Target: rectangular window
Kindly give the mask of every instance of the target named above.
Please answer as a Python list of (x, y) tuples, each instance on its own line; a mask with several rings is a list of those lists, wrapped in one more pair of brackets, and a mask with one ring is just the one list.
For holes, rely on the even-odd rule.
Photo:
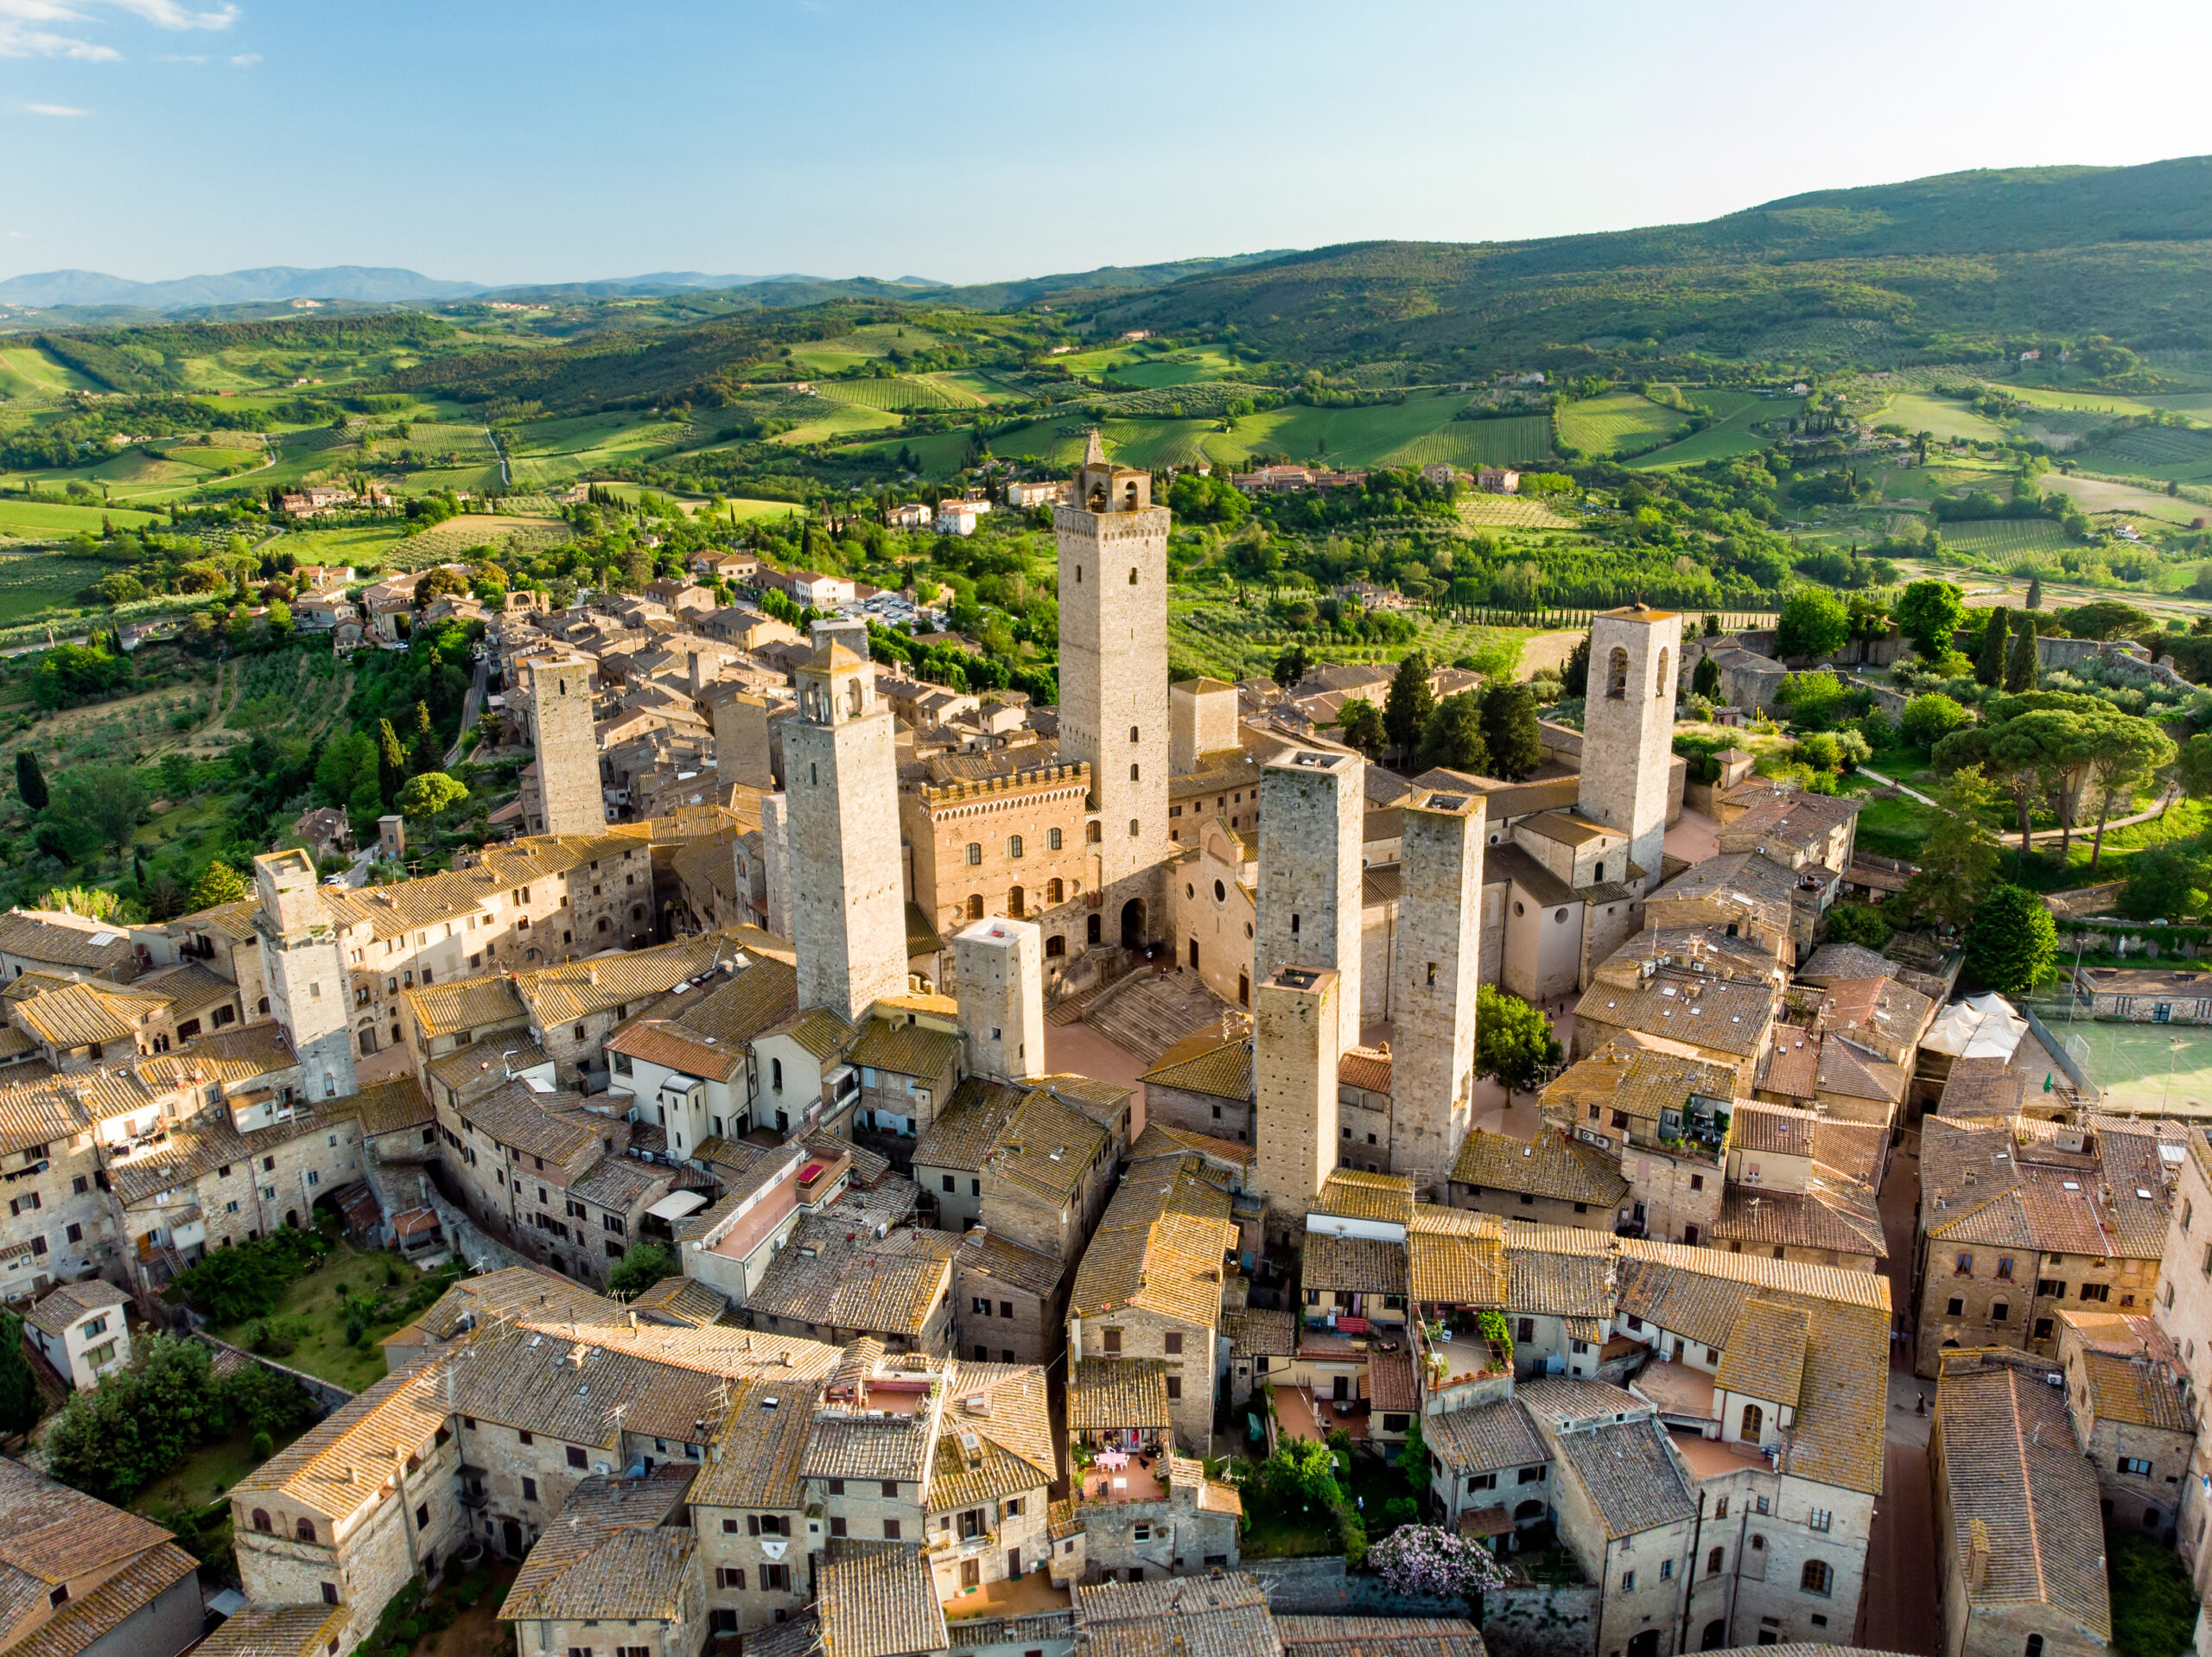
[(1183, 1334), (1179, 1331), (1168, 1331), (1164, 1336), (1164, 1352), (1173, 1356), (1183, 1353)]
[(1521, 1468), (1517, 1475), (1517, 1483), (1523, 1484), (1541, 1482), (1545, 1476), (1545, 1468), (1541, 1465)]
[(588, 1460), (586, 1451), (581, 1447), (571, 1446), (567, 1449), (566, 1457), (568, 1465), (573, 1469), (582, 1470), (586, 1468)]
[(883, 1521), (884, 1533), (884, 1540), (895, 1541), (901, 1540), (901, 1522), (896, 1519), (887, 1519)]
[(2120, 1474), (2148, 1477), (2152, 1472), (2152, 1464), (2149, 1459), (2123, 1457), (2118, 1459), (2117, 1470)]
[(880, 1493), (887, 1499), (896, 1499), (899, 1493), (898, 1482), (893, 1480), (880, 1481)]
[(1816, 1532), (1828, 1532), (1832, 1529), (1833, 1517), (1832, 1511), (1815, 1508), (1809, 1511), (1808, 1520), (1808, 1527)]
[(1176, 1401), (1180, 1400), (1182, 1394), (1181, 1378), (1178, 1375), (1170, 1375), (1166, 1378), (1166, 1395), (1169, 1400)]
[(847, 1521), (843, 1516), (831, 1518), (830, 1521), (830, 1533), (832, 1537), (840, 1538), (846, 1537), (848, 1533)]
[(1634, 1591), (1637, 1574), (1632, 1570), (1623, 1573), (1621, 1580), (1621, 1590), (1624, 1593)]
[(1117, 1328), (1109, 1328), (1103, 1330), (1103, 1349), (1108, 1355), (1119, 1355), (1122, 1351), (1122, 1330)]
[(526, 1476), (522, 1479), (523, 1498), (525, 1501), (534, 1503), (538, 1501), (537, 1486), (534, 1478)]

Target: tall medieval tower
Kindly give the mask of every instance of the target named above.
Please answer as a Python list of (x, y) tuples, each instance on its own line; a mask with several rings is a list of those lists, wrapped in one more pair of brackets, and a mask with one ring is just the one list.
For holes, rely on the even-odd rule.
[(1266, 973), (1255, 990), (1255, 1187), (1268, 1200), (1268, 1232), (1301, 1232), (1313, 1200), (1338, 1159), (1338, 1072), (1340, 1053), (1338, 1005), (1343, 986), (1338, 973), (1324, 968), (1286, 965)]
[(1095, 430), (1074, 484), (1076, 505), (1057, 507), (1059, 620), (1060, 755), (1063, 761), (1090, 765), (1096, 822), (1091, 890), (1099, 891), (1160, 861), (1167, 850), (1168, 714), (1166, 624), (1166, 546), (1170, 514), (1149, 501), (1150, 473), (1107, 463)]
[(1484, 865), (1485, 799), (1481, 794), (1421, 791), (1403, 803), (1398, 930), (1393, 952), (1392, 1171), (1414, 1178), (1417, 1191), (1444, 1188), (1471, 1123)]
[(1364, 760), (1355, 753), (1299, 748), (1268, 764), (1262, 772), (1259, 815), (1258, 894), (1255, 907), (1255, 975), (1265, 982), (1285, 963), (1332, 969), (1339, 981), (1334, 999), (1340, 1049), (1359, 1044), (1362, 994), (1362, 857), (1365, 804)]
[(958, 1015), (967, 1073), (1012, 1083), (1045, 1072), (1045, 1029), (1042, 987), (1042, 929), (1032, 922), (995, 917), (972, 923), (954, 937)]
[(1658, 884), (1664, 835), (1676, 682), (1681, 651), (1681, 617), (1637, 604), (1593, 618), (1577, 810), (1584, 818), (1627, 835), (1629, 860), (1643, 873), (1645, 892)]
[(607, 827), (590, 682), (591, 663), (572, 657), (533, 660), (525, 663), (531, 702), (531, 740), (537, 760), (543, 820), (539, 832), (550, 835), (598, 835)]
[(788, 860), (791, 927), (801, 1008), (829, 1006), (851, 1024), (861, 1021), (878, 998), (906, 993), (908, 981), (893, 716), (877, 700), (870, 662), (832, 639), (797, 670), (799, 709), (785, 731)]
[(273, 1015), (289, 1038), (301, 1070), (302, 1090), (309, 1101), (348, 1096), (357, 1090), (351, 1031), (352, 982), (330, 916), (324, 905), (314, 864), (304, 852), (296, 849), (257, 856), (254, 863), (258, 905), (255, 917), (261, 964)]

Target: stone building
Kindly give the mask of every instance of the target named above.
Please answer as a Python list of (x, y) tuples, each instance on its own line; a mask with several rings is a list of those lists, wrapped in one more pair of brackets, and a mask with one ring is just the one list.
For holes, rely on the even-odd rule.
[[(1285, 964), (1324, 969), (1335, 976), (1332, 1006), (1338, 1019), (1337, 1050), (1359, 1044), (1362, 906), (1361, 892), (1364, 762), (1355, 753), (1304, 748), (1292, 750), (1262, 768), (1255, 975), (1264, 984)], [(1439, 1110), (1448, 1111), (1448, 1093)]]
[(10, 1648), (67, 1657), (92, 1653), (92, 1657), (175, 1657), (197, 1645), (204, 1631), (205, 1614), (195, 1561), (157, 1524), (68, 1488), (13, 1460), (0, 1461), (0, 1516), (8, 1529), (8, 1558), (0, 1563), (8, 1609), (0, 1623), (0, 1635)]
[(1257, 1158), (1254, 1188), (1268, 1200), (1270, 1231), (1295, 1235), (1315, 1196), (1338, 1162), (1338, 1076), (1340, 1053), (1339, 975), (1330, 969), (1285, 965), (1261, 981), (1256, 993), (1254, 1118)]
[[(912, 856), (913, 899), (932, 926), (947, 935), (988, 916), (1033, 919), (1065, 910), (1091, 891), (1089, 866), (1093, 854), (1085, 843), (1086, 803), (1092, 784), (1088, 766), (1041, 759), (1039, 764), (972, 780), (918, 780), (900, 788), (898, 797), (899, 823)], [(1071, 911), (1053, 917), (1046, 945), (1057, 962), (1068, 955), (1070, 932), (1084, 924)]]
[[(2179, 1355), (2190, 1394), (2200, 1400), (2212, 1384), (2212, 1341), (2202, 1337), (2212, 1324), (2212, 1140), (2202, 1126), (2192, 1124), (2184, 1131), (2160, 1271), (2161, 1282), (2152, 1304), (2153, 1321), (2170, 1350)], [(2212, 1529), (2212, 1486), (2206, 1480), (2212, 1469), (2212, 1444), (2199, 1432), (2182, 1483), (2177, 1546), (2200, 1596), (2212, 1587), (2212, 1548), (2206, 1546)]]
[(1554, 1127), (1545, 1127), (1530, 1141), (1478, 1129), (1463, 1142), (1450, 1177), (1450, 1204), (1508, 1219), (1611, 1232), (1630, 1184), (1611, 1158)]
[(1648, 1237), (1695, 1245), (1709, 1237), (1721, 1211), (1725, 1146), (1738, 1079), (1736, 1070), (1703, 1057), (1694, 1046), (1646, 1036), (1617, 1038), (1564, 1071), (1544, 1089), (1540, 1105), (1545, 1122), (1611, 1161), (1626, 1184), (1615, 1220)]
[(2065, 1394), (2045, 1384), (2048, 1364), (2008, 1348), (1951, 1349), (1941, 1355), (1930, 1450), (1944, 1650), (1970, 1657), (2012, 1657), (2031, 1647), (2050, 1657), (2088, 1657), (2110, 1649), (2113, 1629), (2096, 1473), (2078, 1453), (2068, 1419)]
[[(1168, 761), (1166, 509), (1151, 504), (1149, 473), (1108, 463), (1095, 432), (1074, 480), (1074, 504), (1054, 509), (1058, 575), (1061, 751), (1065, 761), (1089, 766), (1096, 835), (1087, 888), (1099, 892), (1158, 864), (1166, 850)], [(1137, 934), (1147, 938), (1165, 916), (1144, 917), (1141, 909)]]
[(356, 1092), (348, 991), (351, 982), (338, 937), (325, 912), (313, 862), (305, 854), (291, 850), (255, 858), (263, 976), (271, 1001), (271, 1013), (288, 1034), (301, 1070), (302, 1088), (310, 1097), (331, 1099)]
[(593, 835), (603, 831), (607, 820), (600, 765), (600, 746), (594, 722), (591, 663), (580, 657), (556, 654), (522, 664), (529, 704), (531, 743), (536, 757), (538, 809), (535, 818), (525, 819), (528, 833)]
[(1586, 701), (1577, 809), (1585, 820), (1612, 828), (1626, 836), (1626, 857), (1650, 879), (1660, 873), (1665, 822), (1681, 622), (1679, 615), (1637, 605), (1593, 616), (1591, 631), (1591, 677)]
[(711, 1635), (697, 1536), (687, 1523), (686, 1497), (695, 1471), (686, 1465), (651, 1467), (639, 1478), (596, 1476), (578, 1484), (564, 1505), (562, 1524), (531, 1550), (496, 1613), (499, 1622), (514, 1625), (518, 1644), (532, 1641), (546, 1650), (588, 1650), (597, 1628), (619, 1622), (632, 1648), (655, 1657), (696, 1657)]
[(1420, 1190), (1442, 1190), (1470, 1126), (1474, 1073), (1476, 1014), (1483, 908), (1485, 807), (1480, 795), (1421, 790), (1402, 804), (1401, 886), (1392, 954), (1396, 983), (1391, 1003), (1395, 1045), (1391, 1065), (1390, 1169), (1412, 1178)]
[(2061, 1314), (2059, 1362), (2076, 1443), (2096, 1472), (2104, 1518), (2172, 1541), (2196, 1431), (2182, 1359), (2147, 1311), (2107, 1313), (2069, 1310)]
[(908, 978), (893, 719), (876, 702), (868, 663), (833, 638), (798, 671), (799, 709), (785, 736), (793, 933), (798, 952), (799, 1006), (827, 1008), (851, 1025), (860, 1023), (877, 998), (906, 993)]

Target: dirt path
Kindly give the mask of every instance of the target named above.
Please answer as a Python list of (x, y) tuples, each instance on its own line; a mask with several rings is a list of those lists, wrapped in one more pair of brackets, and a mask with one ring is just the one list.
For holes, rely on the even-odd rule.
[[(2106, 833), (2160, 818), (2180, 797), (2178, 789), (2171, 785), (2152, 807), (2135, 814), (2108, 821), (2105, 825)], [(2096, 826), (2093, 823), (2067, 829), (2057, 828), (2030, 831), (2030, 844), (2056, 843), (2070, 835), (2074, 840), (2094, 839)], [(1931, 809), (1943, 809), (1940, 803), (1904, 784), (1862, 765), (1858, 773), (1883, 786), (1893, 787), (1906, 797)], [(2001, 837), (2007, 841), (2018, 840), (2016, 829)]]

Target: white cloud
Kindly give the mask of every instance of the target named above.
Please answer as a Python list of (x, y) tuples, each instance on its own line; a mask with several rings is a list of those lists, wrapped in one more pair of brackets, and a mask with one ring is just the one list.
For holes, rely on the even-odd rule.
[(247, 53), (232, 56), (228, 61), (232, 65), (238, 67), (250, 67), (262, 61), (262, 55), (257, 53)]
[(7, 232), (8, 239), (31, 239), (31, 232), (17, 230), (12, 230)]
[(50, 117), (80, 117), (89, 116), (92, 111), (84, 108), (67, 105), (37, 103), (30, 103), (22, 106), (30, 113)]
[(175, 31), (227, 29), (238, 16), (236, 6), (226, 4), (216, 10), (191, 10), (174, 0), (0, 0), (0, 57), (44, 57), (92, 61), (114, 61), (123, 55), (116, 49), (73, 32), (63, 33), (55, 25), (98, 23), (99, 7), (112, 7), (161, 29)]

